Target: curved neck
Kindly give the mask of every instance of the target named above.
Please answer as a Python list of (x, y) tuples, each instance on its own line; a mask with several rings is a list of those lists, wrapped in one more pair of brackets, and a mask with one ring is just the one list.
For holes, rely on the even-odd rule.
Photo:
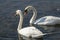
[(33, 7), (29, 8), (33, 11), (33, 15), (31, 19), (30, 20), (30, 25), (32, 25), (32, 22), (33, 24), (36, 18), (37, 14), (37, 13), (36, 9)]
[(20, 18), (18, 26), (18, 30), (20, 30), (22, 27), (23, 19), (23, 15), (24, 14), (20, 13), (19, 12)]

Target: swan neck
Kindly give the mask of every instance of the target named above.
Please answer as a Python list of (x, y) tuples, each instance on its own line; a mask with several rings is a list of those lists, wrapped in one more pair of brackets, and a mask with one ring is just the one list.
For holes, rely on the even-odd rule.
[(30, 25), (32, 25), (32, 22), (33, 24), (36, 18), (37, 14), (37, 13), (36, 9), (33, 7), (31, 7), (32, 12), (33, 10), (33, 15), (31, 19), (30, 20)]
[(23, 19), (23, 13), (19, 13), (20, 17), (19, 23), (18, 25), (18, 29), (19, 31), (22, 27)]

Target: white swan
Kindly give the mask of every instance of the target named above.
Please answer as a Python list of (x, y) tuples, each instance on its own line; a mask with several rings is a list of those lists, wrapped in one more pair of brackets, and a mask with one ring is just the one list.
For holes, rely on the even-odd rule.
[[(24, 14), (28, 14), (26, 13), (29, 12), (31, 9), (33, 11), (33, 15), (30, 21), (30, 25), (34, 24), (36, 25), (40, 25), (40, 27), (45, 28), (43, 29), (48, 31), (46, 32), (50, 32), (56, 29), (54, 28), (56, 27), (52, 27), (56, 24), (60, 24), (60, 18), (59, 17), (51, 16), (45, 16), (40, 18), (36, 20), (35, 21), (37, 14), (37, 13), (36, 9), (32, 6), (27, 6), (24, 11)], [(49, 28), (49, 26), (50, 26), (50, 27)]]
[[(36, 38), (40, 38), (44, 35), (46, 34), (43, 34), (40, 30), (33, 26), (29, 26), (24, 28), (22, 28), (23, 18), (23, 14), (21, 10), (17, 10), (16, 13), (16, 14), (20, 16), (20, 19), (19, 24), (17, 30), (19, 35), (17, 36), (24, 35), (22, 36), (26, 37), (30, 38), (28, 37)], [(20, 40), (20, 39), (19, 38), (19, 40)]]
[(50, 16), (45, 16), (40, 18), (36, 20), (35, 21), (37, 14), (37, 13), (36, 9), (32, 6), (27, 6), (24, 11), (24, 12), (26, 15), (28, 11), (32, 10), (33, 11), (33, 15), (30, 21), (30, 24), (34, 24), (41, 25), (51, 25), (60, 24), (60, 17)]
[(32, 25), (35, 21), (37, 14), (37, 13), (36, 9), (32, 6), (27, 6), (24, 10), (24, 15), (28, 13), (26, 12), (28, 12), (32, 10), (33, 11), (33, 15), (31, 19), (30, 20), (30, 25)]

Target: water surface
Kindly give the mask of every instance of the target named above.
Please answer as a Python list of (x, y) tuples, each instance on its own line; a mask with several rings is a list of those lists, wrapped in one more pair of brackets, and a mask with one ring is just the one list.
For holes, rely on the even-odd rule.
[[(57, 11), (57, 9), (60, 9), (60, 0), (0, 0), (0, 40), (18, 40), (17, 33), (17, 28), (19, 20), (19, 16), (15, 16), (15, 12), (17, 9), (21, 9), (23, 11), (26, 6), (31, 5), (35, 7), (37, 9), (38, 13), (37, 19), (43, 16), (50, 15), (56, 16), (60, 17), (60, 10)], [(45, 37), (44, 36), (44, 40), (58, 40), (56, 39), (60, 40), (60, 34), (55, 34), (53, 35), (49, 35)], [(25, 16), (23, 26), (27, 26), (29, 23), (30, 17), (33, 15), (31, 14), (27, 14), (29, 15)], [(56, 31), (59, 31), (59, 28), (56, 28)], [(28, 17), (27, 18), (27, 16), (28, 16)], [(56, 37), (57, 36), (59, 37)]]

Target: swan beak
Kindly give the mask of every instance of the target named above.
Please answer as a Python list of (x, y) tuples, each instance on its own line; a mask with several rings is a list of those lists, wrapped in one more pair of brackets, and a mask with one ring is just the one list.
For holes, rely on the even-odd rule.
[(13, 14), (16, 16), (17, 16), (17, 14)]
[(24, 10), (24, 15), (26, 15), (28, 13), (27, 10)]
[(20, 15), (16, 13), (15, 15), (14, 13), (15, 16)]

